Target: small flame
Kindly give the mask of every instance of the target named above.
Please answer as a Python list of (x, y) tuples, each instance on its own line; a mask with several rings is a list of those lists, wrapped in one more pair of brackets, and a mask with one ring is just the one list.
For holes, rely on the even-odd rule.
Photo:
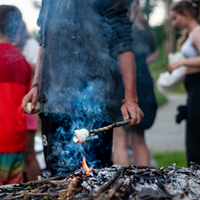
[(85, 158), (86, 157), (83, 157), (82, 162), (82, 167), (85, 171), (85, 173), (86, 175), (90, 173), (91, 171), (91, 170), (87, 165)]

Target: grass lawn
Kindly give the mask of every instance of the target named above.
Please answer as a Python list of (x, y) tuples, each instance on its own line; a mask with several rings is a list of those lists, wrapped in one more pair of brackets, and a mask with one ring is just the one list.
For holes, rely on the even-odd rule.
[(159, 168), (161, 167), (168, 166), (172, 166), (173, 163), (176, 163), (176, 166), (183, 167), (187, 167), (186, 154), (186, 152), (182, 151), (174, 151), (170, 152), (152, 152), (152, 154), (156, 161)]

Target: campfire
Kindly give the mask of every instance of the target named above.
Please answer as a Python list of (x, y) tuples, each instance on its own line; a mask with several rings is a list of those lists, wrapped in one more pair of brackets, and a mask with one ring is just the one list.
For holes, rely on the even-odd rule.
[(114, 165), (110, 168), (96, 169), (90, 169), (86, 163), (85, 158), (83, 158), (83, 168), (64, 176), (42, 179), (37, 181), (29, 182), (22, 184), (12, 185), (8, 185), (0, 187), (0, 199), (10, 199), (56, 199), (62, 200), (63, 199), (76, 200), (81, 199), (90, 200), (97, 199), (113, 200), (117, 199), (122, 200), (154, 200), (152, 199), (166, 200), (171, 199), (176, 200), (185, 199), (183, 200), (200, 199), (200, 166), (192, 162), (190, 168), (186, 168), (176, 167), (176, 165), (166, 167), (158, 168), (139, 166), (135, 166), (123, 167), (118, 165)]
[[(85, 172), (86, 175), (90, 173), (91, 171), (91, 170), (88, 166), (86, 162), (85, 157), (83, 157), (82, 163), (82, 167)], [(83, 174), (82, 176), (84, 176)]]

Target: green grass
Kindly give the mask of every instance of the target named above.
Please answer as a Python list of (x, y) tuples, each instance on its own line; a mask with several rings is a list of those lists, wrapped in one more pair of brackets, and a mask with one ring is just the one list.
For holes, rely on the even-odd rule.
[(173, 91), (173, 93), (180, 94), (186, 94), (186, 90), (183, 83), (179, 85), (178, 88)]
[(155, 62), (152, 63), (149, 67), (151, 74), (154, 80), (157, 80), (159, 76), (159, 74), (166, 71), (166, 67), (168, 63), (167, 57), (166, 59), (164, 56), (163, 50), (164, 49), (160, 48), (158, 50), (158, 57)]
[(154, 88), (155, 96), (158, 104), (158, 108), (159, 107), (163, 105), (167, 102), (167, 98), (157, 90), (156, 82), (161, 72), (162, 73), (166, 71), (167, 61), (168, 63), (167, 59), (165, 59), (163, 55), (163, 51), (161, 47), (158, 51), (159, 52), (157, 60), (150, 65), (149, 68), (151, 74), (154, 81)]
[(176, 163), (176, 166), (183, 167), (187, 167), (186, 154), (186, 152), (182, 151), (174, 151), (170, 152), (152, 152), (152, 154), (156, 161), (159, 168), (161, 167), (168, 166), (172, 166), (173, 163)]

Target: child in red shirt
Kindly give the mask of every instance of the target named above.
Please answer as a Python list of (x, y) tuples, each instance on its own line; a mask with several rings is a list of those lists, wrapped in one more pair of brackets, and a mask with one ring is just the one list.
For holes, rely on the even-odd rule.
[(2, 5), (0, 8), (0, 120), (0, 181), (0, 185), (6, 184), (23, 183), (23, 170), (24, 154), (26, 139), (27, 131), (26, 126), (25, 115), (21, 108), (22, 100), (24, 96), (28, 91), (30, 87), (31, 79), (31, 70), (29, 65), (21, 54), (17, 47), (13, 46), (12, 43), (15, 42), (15, 37), (16, 33), (20, 26), (22, 19), (21, 15), (18, 11), (14, 6), (10, 6)]

